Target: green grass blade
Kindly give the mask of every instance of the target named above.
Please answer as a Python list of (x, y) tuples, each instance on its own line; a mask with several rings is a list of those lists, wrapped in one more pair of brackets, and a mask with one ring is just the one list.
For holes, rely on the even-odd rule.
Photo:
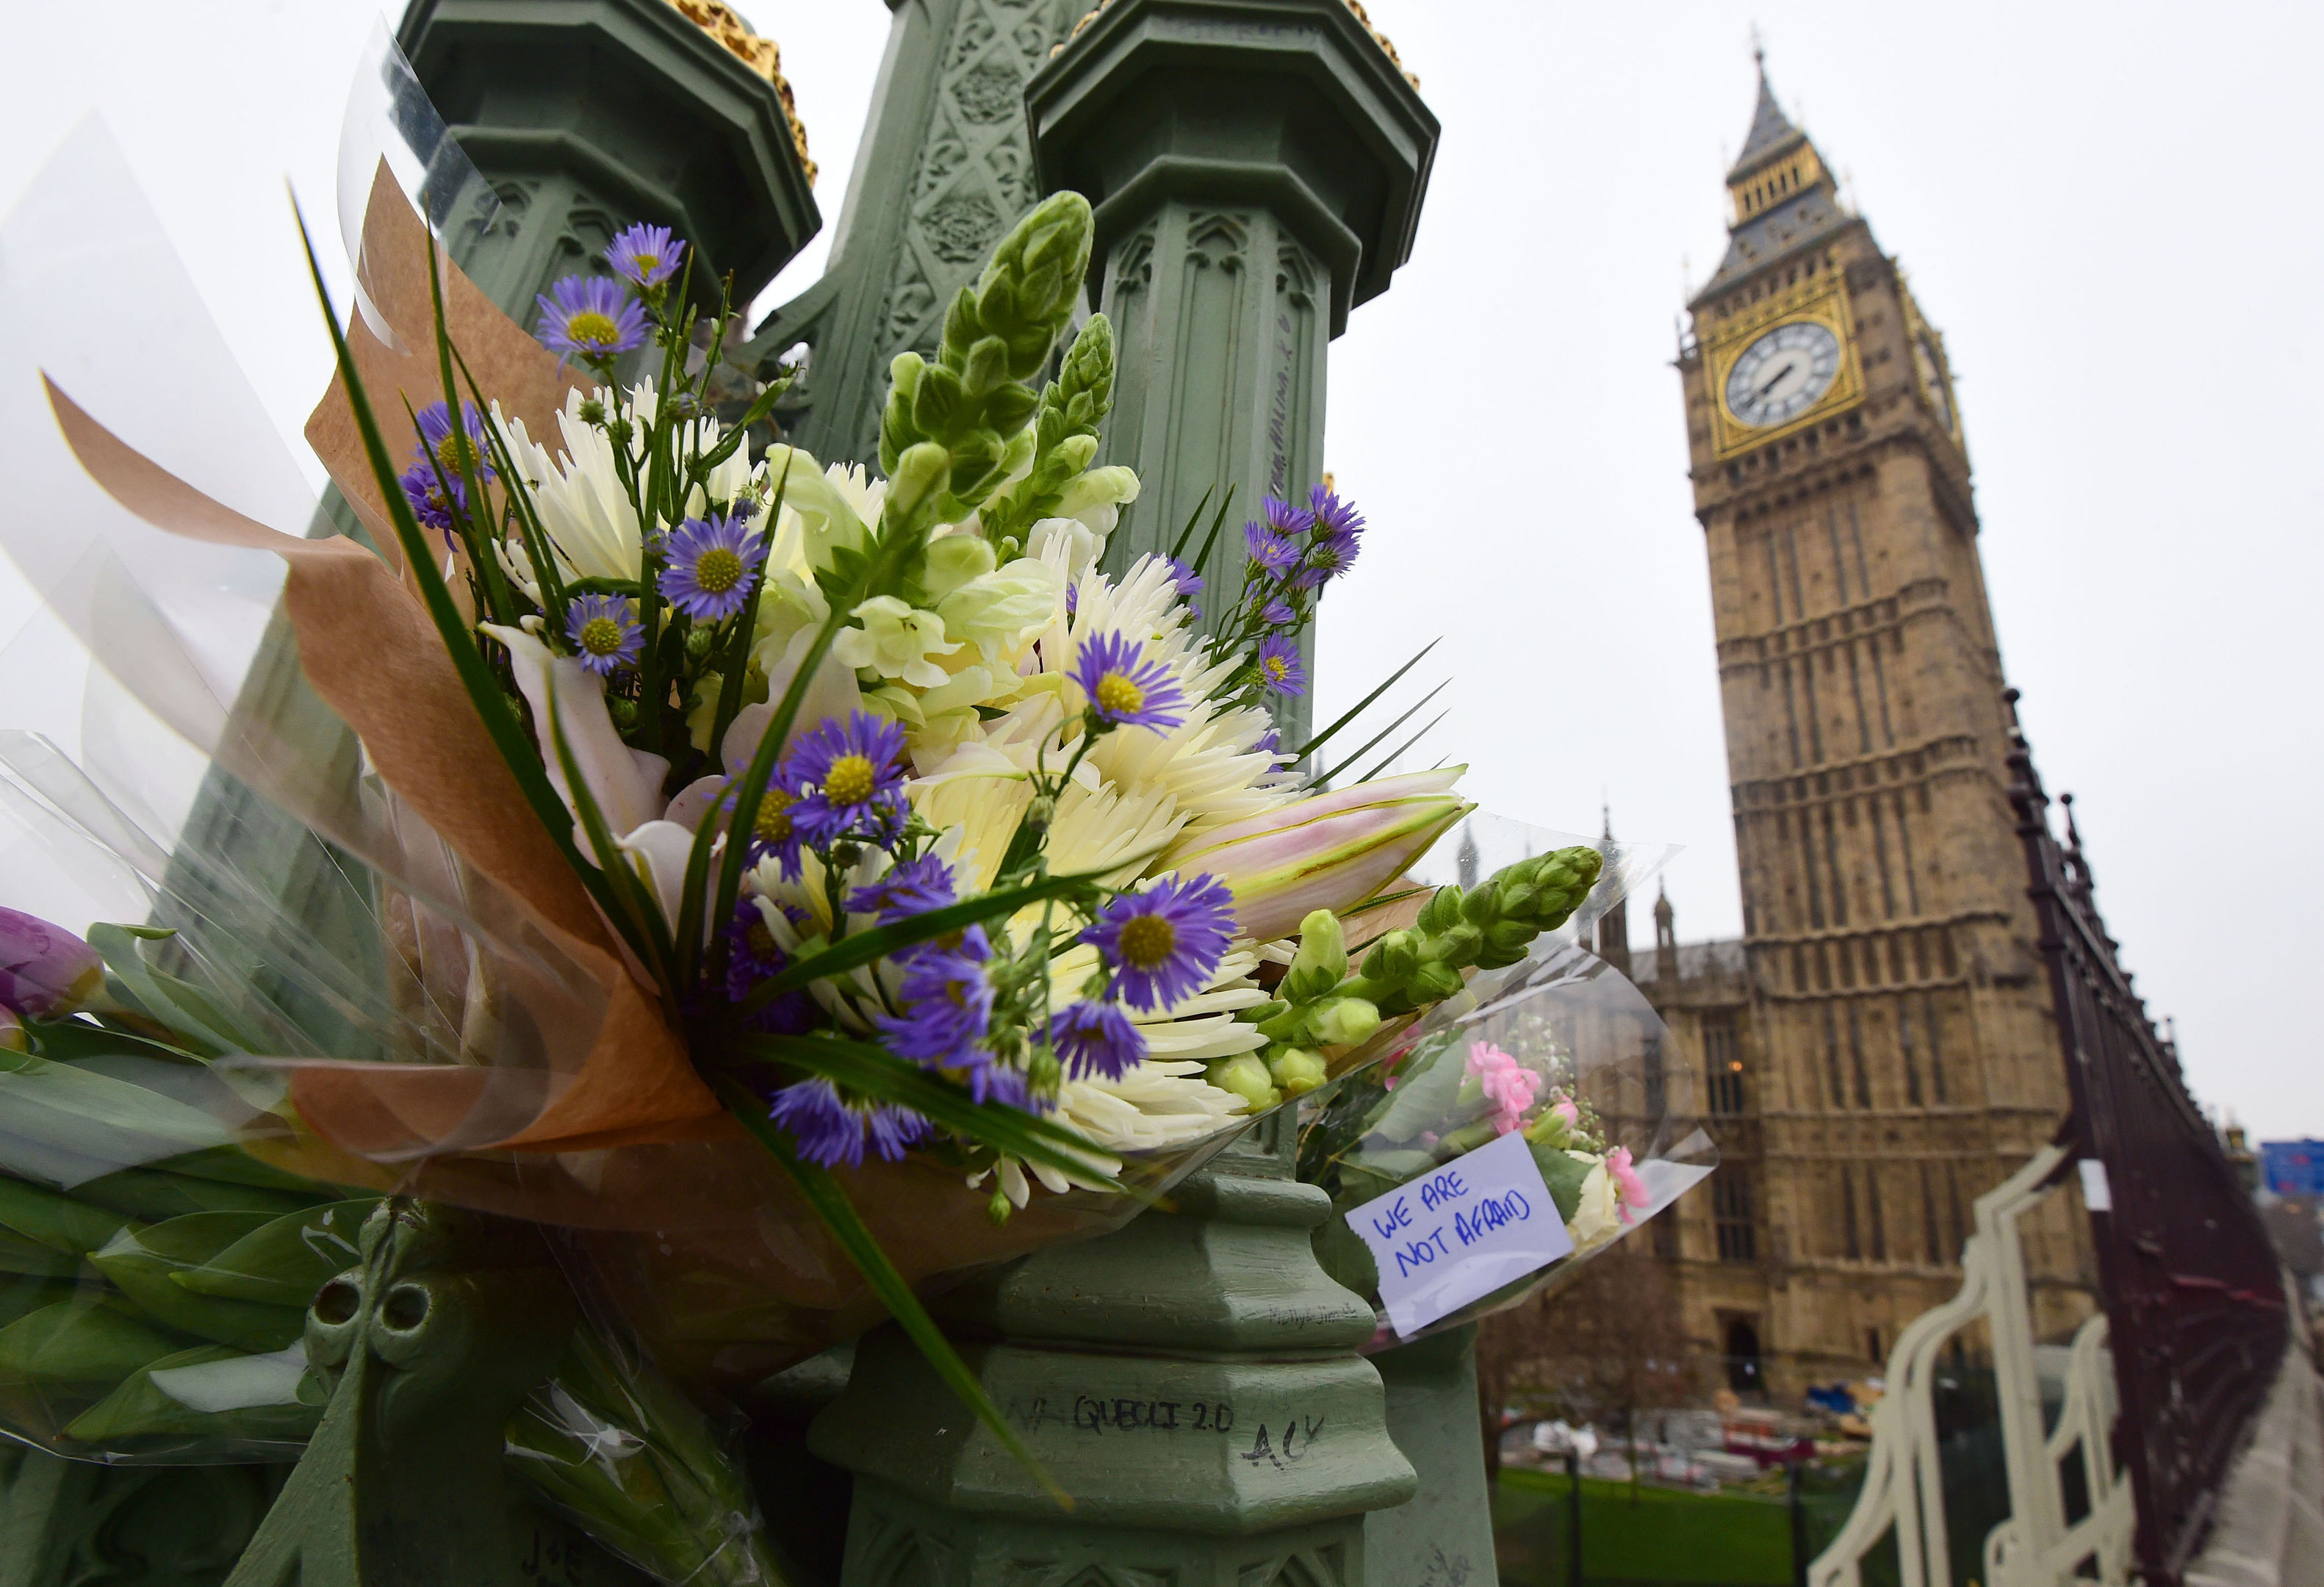
[(1330, 770), (1315, 778), (1314, 782), (1320, 786), (1370, 752), (1423, 708), (1449, 685), (1449, 678), (1428, 693), (1392, 721), (1370, 740), (1346, 757)]
[(767, 1035), (744, 1038), (736, 1049), (749, 1057), (785, 1063), (881, 1101), (913, 1109), (948, 1129), (1010, 1156), (1045, 1166), (1111, 1192), (1131, 1194), (1100, 1160), (1105, 1156), (1076, 1132), (1048, 1119), (1005, 1105), (976, 1103), (959, 1089), (872, 1044), (830, 1037)]
[(614, 900), (602, 876), (581, 856), (571, 837), (571, 816), (547, 777), (544, 765), (481, 651), (434, 563), (425, 536), (401, 491), (344, 332), (338, 323), (305, 221), (292, 201), (313, 283), (335, 350), (337, 364), (366, 454), (406, 562), (433, 622), (485, 730), (534, 813), (584, 885), (613, 914)]
[(1216, 487), (1213, 484), (1206, 488), (1204, 495), (1189, 515), (1169, 554), (1174, 560), (1182, 558), (1186, 545), (1190, 541)]
[(1442, 641), (1442, 635), (1432, 641), (1363, 698), (1330, 725), (1305, 743), (1291, 759), (1294, 764), (1305, 760), (1379, 699)]
[(800, 1159), (780, 1130), (765, 1117), (757, 1100), (730, 1080), (716, 1082), (730, 1112), (788, 1172), (813, 1209), (942, 1379), (1061, 1508), (1071, 1512), (1074, 1502), (1015, 1433), (922, 1306), (866, 1226), (839, 1185), (826, 1170)]
[(1231, 482), (1223, 498), (1214, 514), (1207, 534), (1195, 558), (1188, 566), (1198, 573), (1207, 567), (1211, 554), (1231, 510), (1236, 491), (1236, 485)]
[(1386, 756), (1359, 780), (1367, 781), (1380, 775), (1383, 770), (1418, 742), (1449, 714), (1449, 709), (1431, 720), (1401, 745)]
[(680, 988), (676, 977), (670, 924), (662, 920), (659, 902), (634, 871), (613, 835), (570, 751), (552, 695), (549, 706), (551, 740), (574, 800), (575, 812), (600, 861), (599, 868), (637, 936), (642, 937), (650, 951), (647, 960), (674, 1007), (678, 1005)]
[(736, 1005), (739, 1012), (754, 1012), (776, 996), (821, 980), (837, 976), (926, 940), (1014, 913), (1017, 909), (1088, 887), (1101, 872), (1052, 876), (1008, 890), (980, 895), (958, 903), (851, 936), (809, 957), (795, 961), (772, 978), (761, 983)]
[[(466, 494), (467, 506), (458, 515), (473, 523), (481, 521), (485, 500), (476, 449), (467, 436), (455, 379), (452, 349), (443, 298), (438, 249), (431, 241), (427, 252), (439, 370), (454, 453)], [(497, 558), (484, 553), (473, 529), (466, 538), (471, 562), (489, 614), (494, 622), (512, 624), (517, 617), (506, 577)], [(440, 458), (429, 458), (441, 478)]]

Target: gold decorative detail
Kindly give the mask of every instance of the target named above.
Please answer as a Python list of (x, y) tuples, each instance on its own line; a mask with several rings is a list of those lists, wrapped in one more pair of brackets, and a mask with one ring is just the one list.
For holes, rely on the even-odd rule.
[[(1343, 0), (1349, 10), (1379, 46), (1391, 63), (1416, 90), (1420, 87), (1420, 79), (1416, 73), (1405, 69), (1392, 42), (1381, 30), (1372, 23), (1360, 0)], [(1099, 5), (1084, 14), (1076, 22), (1068, 38), (1078, 36), (1113, 0), (1100, 0)], [(1052, 57), (1063, 51), (1065, 43), (1052, 47)]]
[[(1860, 401), (1864, 391), (1862, 372), (1840, 275), (1829, 271), (1723, 323), (1703, 347), (1712, 411), (1714, 457), (1723, 460), (1811, 428)], [(1831, 332), (1841, 347), (1840, 366), (1829, 389), (1808, 411), (1780, 425), (1761, 428), (1742, 424), (1727, 409), (1725, 389), (1729, 375), (1744, 352), (1767, 332), (1788, 323), (1818, 323)]]
[(1826, 172), (1812, 144), (1803, 139), (1774, 161), (1758, 163), (1741, 175), (1730, 175), (1729, 185), (1733, 211), (1732, 226), (1739, 226), (1742, 223), (1825, 179)]
[(775, 88), (781, 103), (794, 145), (810, 185), (819, 173), (816, 164), (809, 156), (807, 135), (797, 112), (793, 89), (780, 71), (780, 55), (776, 41), (758, 35), (731, 6), (719, 0), (669, 0), (675, 9), (717, 42)]

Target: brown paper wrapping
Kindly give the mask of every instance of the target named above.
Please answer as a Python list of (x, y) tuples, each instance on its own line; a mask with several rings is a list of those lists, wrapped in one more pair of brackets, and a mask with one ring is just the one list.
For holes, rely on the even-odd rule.
[[(569, 1228), (601, 1280), (660, 1358), (691, 1381), (731, 1384), (761, 1377), (862, 1331), (886, 1314), (777, 1162), (722, 1111), (652, 992), (625, 969), (620, 946), (492, 743), (424, 606), (394, 567), (347, 539), (295, 540), (232, 511), (135, 452), (51, 382), (50, 401), (67, 440), (90, 475), (129, 512), (167, 531), (217, 545), (271, 551), (288, 565), (282, 604), (312, 687), (355, 731), (383, 780), (465, 863), (507, 895), (530, 924), (604, 993), (604, 1013), (585, 1054), (549, 1051), (546, 1066), (380, 1063), (306, 1058), (268, 1060), (287, 1074), (296, 1118), (264, 1121), (247, 1144), (266, 1161), (336, 1183), (365, 1185)], [(999, 1227), (957, 1167), (917, 1153), (904, 1162), (838, 1171), (837, 1178), (900, 1272), (917, 1286), (1118, 1225), (1141, 1204), (1133, 1195), (1043, 1195)], [(441, 400), (422, 223), (383, 170), (364, 223), (364, 281), (402, 347), (390, 346), (356, 318), (348, 333), (355, 363), (385, 435), (401, 434), (403, 408)], [(447, 263), (442, 263), (447, 328), (484, 391), (537, 437), (551, 435), (568, 383), (558, 364)], [(397, 546), (342, 384), (336, 377), (305, 431), (335, 481), (391, 554)], [(1231, 1130), (1191, 1149), (1126, 1164), (1124, 1181), (1157, 1194), (1232, 1138)]]
[[(567, 1085), (540, 1088), (537, 1111), (492, 1144), (507, 1149), (551, 1151), (649, 1140), (693, 1140), (730, 1126), (653, 996), (626, 971), (613, 937), (560, 850), (532, 813), (484, 726), (424, 606), (380, 558), (342, 536), (309, 540), (281, 534), (221, 504), (132, 449), (50, 382), (50, 401), (67, 440), (92, 477), (128, 511), (167, 531), (216, 545), (272, 551), (288, 564), (283, 600), (303, 669), (318, 695), (358, 733), (381, 777), (473, 868), (500, 886), (607, 996), (603, 1025)], [(383, 432), (395, 434), (401, 408), (440, 399), (423, 225), (383, 171), (366, 217), (364, 272), (375, 302), (406, 347), (391, 349), (355, 318), (349, 343)], [(477, 1070), (317, 1064), (293, 1072), (293, 1100), (318, 1132), (346, 1147), (454, 1127), (474, 1109)], [(498, 310), (449, 261), (441, 261), (447, 328), (484, 389), (539, 433), (549, 433), (567, 383), (554, 358)], [(336, 376), (307, 433), (334, 479), (386, 545), (395, 544), (343, 386)]]

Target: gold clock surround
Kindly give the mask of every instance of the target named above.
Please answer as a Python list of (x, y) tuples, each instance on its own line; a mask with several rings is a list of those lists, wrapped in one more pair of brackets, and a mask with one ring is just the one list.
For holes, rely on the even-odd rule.
[[(1861, 400), (1863, 379), (1842, 281), (1837, 274), (1824, 273), (1794, 290), (1769, 299), (1724, 324), (1704, 348), (1712, 408), (1712, 438), (1714, 456), (1722, 460), (1810, 428)], [(1725, 392), (1729, 375), (1745, 351), (1768, 332), (1796, 322), (1821, 325), (1835, 337), (1840, 348), (1840, 367), (1822, 397), (1808, 410), (1777, 425), (1757, 427), (1743, 423), (1728, 410)]]

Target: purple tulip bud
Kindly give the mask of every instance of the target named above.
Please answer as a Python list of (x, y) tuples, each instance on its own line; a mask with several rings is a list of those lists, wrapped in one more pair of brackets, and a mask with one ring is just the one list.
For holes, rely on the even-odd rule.
[(28, 1052), (30, 1048), (29, 1036), (14, 1013), (5, 1008), (0, 1008), (0, 1051)]
[(0, 907), (0, 1007), (20, 1016), (37, 1019), (57, 1018), (78, 1010), (100, 992), (105, 983), (105, 967), (99, 956), (80, 938), (48, 922), (16, 910)]

